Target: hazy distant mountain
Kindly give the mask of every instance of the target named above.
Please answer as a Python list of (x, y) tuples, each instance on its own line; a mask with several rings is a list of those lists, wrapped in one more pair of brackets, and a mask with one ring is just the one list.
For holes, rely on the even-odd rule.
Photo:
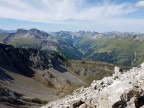
[(7, 31), (0, 29), (0, 33), (5, 33)]
[(6, 30), (0, 29), (0, 33), (13, 33), (17, 31), (14, 30)]

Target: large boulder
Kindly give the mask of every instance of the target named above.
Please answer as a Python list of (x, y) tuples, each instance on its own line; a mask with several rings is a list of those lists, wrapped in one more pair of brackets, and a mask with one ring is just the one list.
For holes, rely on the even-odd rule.
[(141, 68), (144, 69), (144, 62), (141, 64)]

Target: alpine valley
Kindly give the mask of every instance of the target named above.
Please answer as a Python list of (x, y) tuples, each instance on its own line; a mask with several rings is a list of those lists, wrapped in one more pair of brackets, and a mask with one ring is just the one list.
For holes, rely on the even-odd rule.
[(0, 39), (1, 43), (5, 44), (12, 45), (18, 48), (35, 48), (39, 50), (55, 51), (66, 59), (79, 60), (85, 59), (90, 60), (96, 60), (123, 66), (136, 66), (143, 62), (144, 58), (144, 48), (143, 50), (144, 42), (144, 34), (137, 33), (121, 32), (105, 32), (101, 33), (95, 32), (86, 31), (72, 32), (67, 31), (53, 32), (48, 33), (46, 32), (35, 29), (26, 30), (22, 29), (18, 29), (17, 31), (11, 31), (1, 30)]
[(109, 77), (114, 73), (114, 69), (115, 65), (120, 66), (125, 71), (134, 66), (139, 66), (144, 60), (144, 34), (139, 33), (119, 32), (104, 32), (102, 33), (86, 31), (70, 32), (71, 31), (50, 32), (46, 32), (36, 29), (26, 30), (22, 29), (8, 31), (6, 30), (0, 30), (0, 97), (0, 107), (5, 108), (16, 108), (14, 107), (23, 108), (36, 108), (42, 106), (50, 101), (58, 99), (68, 94), (72, 93), (72, 91), (82, 86), (88, 87), (93, 80), (100, 80), (104, 77)]

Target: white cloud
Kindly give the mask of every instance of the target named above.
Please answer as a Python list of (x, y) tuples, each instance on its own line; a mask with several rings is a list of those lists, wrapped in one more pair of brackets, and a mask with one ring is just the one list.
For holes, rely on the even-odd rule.
[[(1, 0), (0, 3), (0, 17), (3, 18), (10, 18), (23, 20), (32, 21), (44, 22), (57, 21), (61, 21), (66, 20), (73, 17), (76, 13), (77, 12), (77, 8), (76, 6), (77, 4), (77, 0), (43, 0), (36, 2), (35, 6), (31, 6), (34, 5), (28, 0), (9, 0)], [(41, 4), (41, 8), (35, 7), (39, 5), (40, 6)], [(7, 4), (8, 5), (3, 5), (3, 4)]]
[(144, 0), (140, 0), (142, 1), (138, 1), (136, 4), (136, 7), (144, 7)]
[[(135, 19), (123, 17), (124, 16), (128, 16), (126, 15), (136, 13), (139, 8), (139, 7), (143, 6), (144, 0), (140, 1), (139, 0), (136, 4), (132, 3), (120, 3), (112, 2), (112, 0), (101, 0), (104, 2), (98, 4), (88, 5), (85, 0), (0, 0), (0, 18), (6, 18), (15, 19), (34, 22), (51, 23), (61, 24), (67, 27), (71, 27), (84, 29), (91, 30), (101, 30), (110, 31), (111, 29), (122, 30), (129, 30), (143, 31), (142, 29), (144, 24), (144, 20), (142, 19)], [(64, 29), (59, 27), (58, 27), (60, 29)]]
[(69, 22), (64, 23), (64, 24), (69, 25), (81, 26), (86, 25), (87, 26), (91, 25), (96, 26), (100, 25), (105, 26), (113, 27), (117, 26), (121, 27), (120, 26), (126, 27), (129, 26), (129, 27), (133, 26), (133, 25), (139, 29), (139, 27), (144, 25), (144, 20), (142, 19), (138, 19), (124, 18), (110, 18), (104, 19), (106, 18), (101, 18), (99, 19), (98, 19), (94, 21), (78, 21), (76, 20), (72, 22), (71, 21)]
[(85, 0), (33, 0), (35, 1), (27, 0), (0, 0), (0, 18), (11, 18), (16, 19), (29, 21), (44, 22), (59, 22), (71, 19), (84, 20), (94, 20), (98, 18), (116, 17), (132, 13), (136, 11), (136, 9), (132, 4), (128, 4), (124, 3), (118, 4), (113, 3), (105, 2), (102, 4), (101, 5), (89, 6), (86, 5)]
[(137, 9), (132, 6), (133, 5), (127, 4), (118, 4), (120, 5), (116, 4), (112, 4), (106, 3), (106, 4), (98, 6), (94, 6), (87, 9), (83, 11), (81, 11), (77, 17), (76, 15), (76, 19), (81, 19), (90, 20), (94, 20), (98, 18), (110, 18), (117, 17), (129, 14), (135, 12)]

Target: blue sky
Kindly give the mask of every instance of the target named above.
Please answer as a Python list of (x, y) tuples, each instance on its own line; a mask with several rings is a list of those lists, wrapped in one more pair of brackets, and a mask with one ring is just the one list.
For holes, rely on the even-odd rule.
[(100, 32), (107, 31), (114, 31), (135, 32), (144, 32), (143, 27), (144, 29), (144, 0), (0, 0), (0, 29), (14, 30), (20, 28), (28, 29), (33, 28), (37, 28), (41, 30), (48, 31), (77, 31), (81, 30), (90, 31), (96, 31)]

